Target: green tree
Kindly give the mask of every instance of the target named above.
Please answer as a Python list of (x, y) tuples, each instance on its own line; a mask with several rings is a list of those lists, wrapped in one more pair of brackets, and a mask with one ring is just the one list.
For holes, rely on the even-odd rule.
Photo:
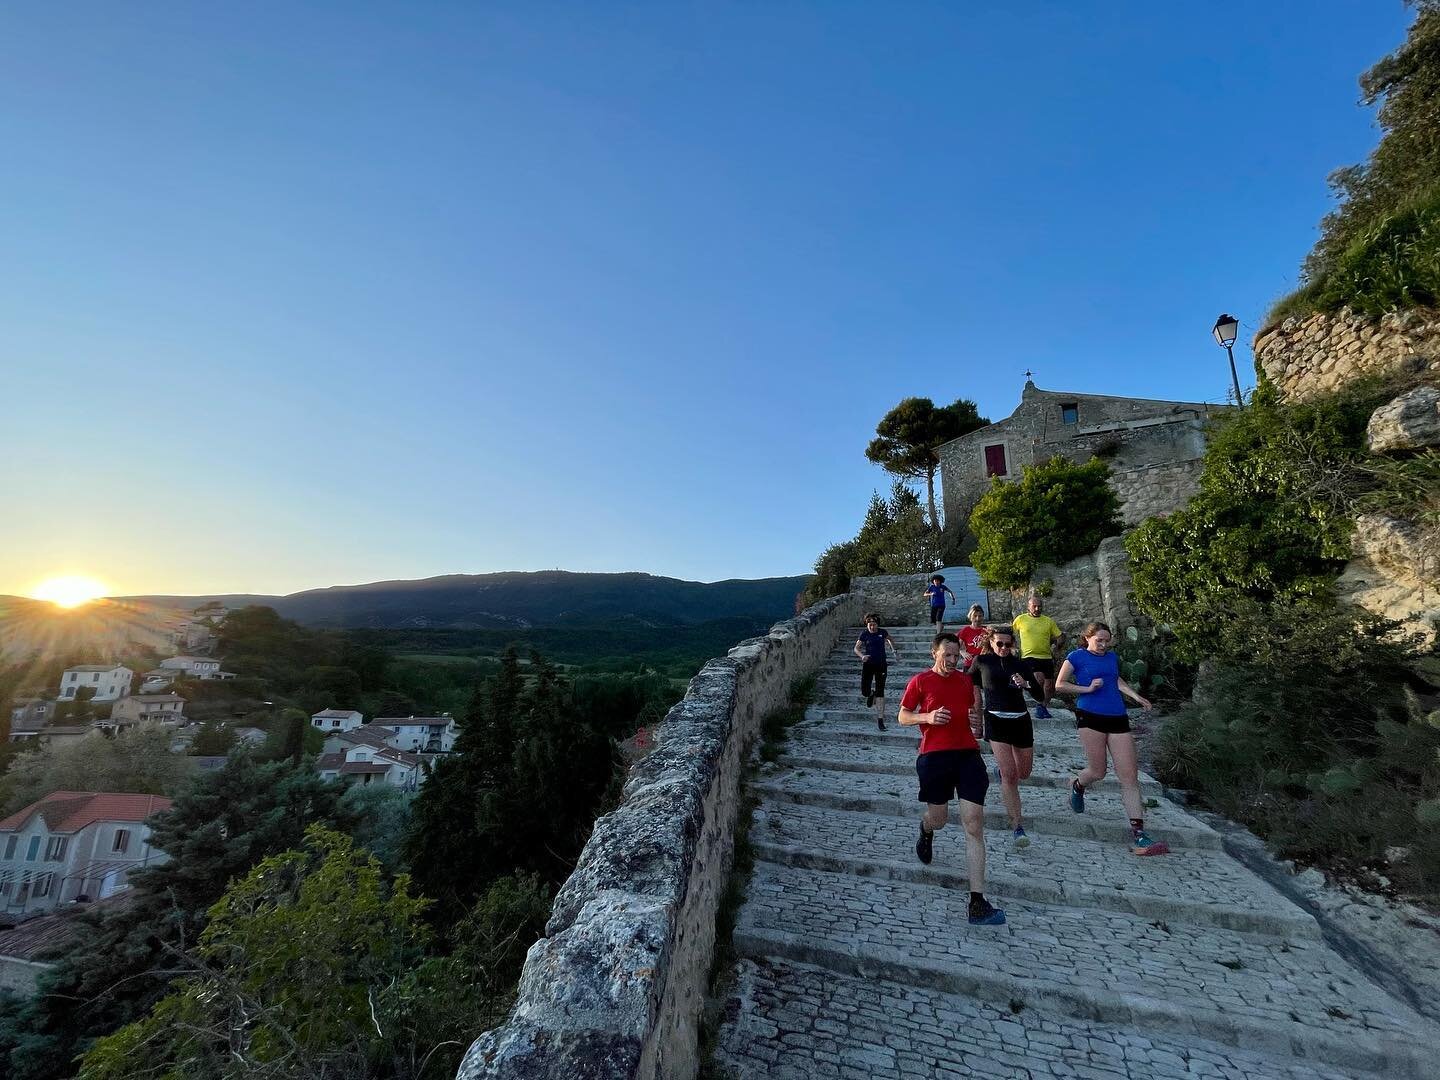
[(259, 765), (247, 755), (237, 755), (221, 770), (203, 775), (178, 797), (170, 810), (152, 818), (152, 846), (168, 855), (169, 861), (132, 873), (130, 900), (123, 906), (97, 908), (83, 916), (88, 928), (75, 946), (39, 977), (38, 994), (31, 999), (0, 999), (0, 1071), (11, 1080), (61, 1080), (74, 1074), (74, 1058), (94, 1040), (144, 1016), (167, 992), (175, 975), (174, 952), (197, 939), (206, 922), (206, 912), (232, 882), (265, 857), (299, 846), (310, 823), (344, 823), (337, 806), (342, 787), (320, 780), (312, 771), (283, 763)]
[(197, 732), (190, 746), (190, 754), (196, 756), (222, 756), (228, 754), (237, 741), (234, 729), (231, 725), (217, 721), (206, 721)]
[(1248, 409), (1235, 411), (1211, 430), (1198, 491), (1185, 508), (1162, 518), (1149, 519), (1127, 537), (1135, 600), (1150, 616), (1173, 627), (1183, 654), (1193, 659), (1250, 647), (1225, 632), (1233, 614), (1249, 604), (1325, 597), (1349, 554), (1355, 502), (1373, 483), (1363, 469), (1365, 431), (1370, 413), (1384, 394), (1377, 387), (1355, 386), (1343, 393), (1293, 405), (1279, 404), (1272, 393), (1262, 391)]
[(1025, 466), (1019, 483), (996, 479), (972, 511), (969, 523), (978, 543), (971, 560), (986, 588), (1021, 589), (1029, 584), (1037, 567), (1045, 563), (1061, 563), (1093, 551), (1105, 537), (1120, 533), (1119, 502), (1108, 482), (1109, 468), (1104, 461), (1092, 460), (1080, 465), (1058, 456), (1046, 462)]
[(435, 899), (441, 923), (454, 922), (496, 878), (517, 869), (536, 872), (549, 882), (563, 880), (590, 831), (597, 811), (619, 774), (616, 748), (610, 737), (578, 716), (570, 686), (541, 656), (533, 656), (528, 679), (522, 678), (515, 650), (506, 649), (499, 673), (479, 686), (452, 754), (441, 758), (414, 803), (405, 855), (423, 892)]
[(941, 543), (939, 534), (927, 525), (917, 494), (903, 482), (895, 481), (888, 500), (873, 492), (860, 530), (854, 540), (832, 546), (817, 560), (815, 573), (802, 596), (802, 602), (808, 605), (826, 597), (848, 591), (851, 578), (875, 575), (916, 573), (931, 570), (940, 565)]
[(888, 412), (877, 425), (876, 436), (866, 448), (866, 458), (899, 478), (924, 480), (927, 490), (930, 527), (938, 531), (941, 525), (934, 491), (935, 473), (939, 466), (938, 448), (945, 443), (989, 424), (989, 420), (979, 415), (975, 403), (967, 399), (958, 399), (949, 406), (937, 407), (930, 398), (912, 397), (903, 400)]
[(1383, 135), (1365, 162), (1339, 169), (1330, 177), (1331, 190), (1342, 203), (1322, 221), (1321, 236), (1305, 265), (1306, 281), (1317, 282), (1344, 260), (1346, 249), (1361, 242), (1378, 221), (1435, 192), (1440, 179), (1440, 0), (1408, 0), (1417, 13), (1403, 44), (1360, 76), (1361, 102), (1366, 106), (1379, 105), (1376, 120)]
[(408, 830), (415, 794), (389, 784), (351, 784), (340, 800), (339, 809), (351, 822), (349, 832), (357, 845), (369, 851), (393, 874), (404, 870), (403, 847)]
[(185, 787), (193, 774), (193, 764), (186, 757), (170, 752), (173, 734), (169, 729), (145, 724), (109, 738), (97, 731), (79, 740), (46, 745), (16, 758), (9, 771), (0, 780), (0, 789), (6, 814), (16, 811), (57, 790), (130, 792), (171, 796)]
[(394, 1069), (396, 1058), (419, 1062), (430, 1048), (391, 1046), (396, 1030), (407, 1026), (395, 1007), (417, 1004), (395, 988), (411, 979), (424, 954), (430, 931), (420, 917), (428, 901), (411, 895), (406, 876), (388, 882), (380, 863), (338, 832), (312, 825), (302, 849), (270, 856), (232, 886), (211, 910), (197, 949), (180, 954), (194, 970), (145, 1017), (100, 1040), (83, 1058), (77, 1080), (129, 1080), (137, 1076), (164, 1074), (234, 1078), (368, 1077), (383, 1073), (416, 1076), (411, 1068)]

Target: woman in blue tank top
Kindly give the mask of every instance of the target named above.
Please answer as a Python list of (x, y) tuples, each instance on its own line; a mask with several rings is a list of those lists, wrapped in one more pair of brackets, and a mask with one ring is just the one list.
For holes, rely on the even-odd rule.
[(1167, 853), (1168, 845), (1151, 840), (1144, 831), (1143, 807), (1138, 780), (1138, 761), (1124, 698), (1129, 698), (1146, 710), (1152, 705), (1119, 675), (1118, 657), (1110, 650), (1112, 638), (1109, 626), (1099, 621), (1088, 624), (1081, 636), (1085, 647), (1072, 651), (1063, 662), (1055, 684), (1056, 693), (1076, 694), (1077, 733), (1087, 758), (1086, 768), (1071, 782), (1070, 803), (1072, 811), (1083, 814), (1085, 788), (1105, 777), (1107, 752), (1121, 787), (1122, 801), (1132, 828), (1132, 852), (1137, 855), (1155, 855)]

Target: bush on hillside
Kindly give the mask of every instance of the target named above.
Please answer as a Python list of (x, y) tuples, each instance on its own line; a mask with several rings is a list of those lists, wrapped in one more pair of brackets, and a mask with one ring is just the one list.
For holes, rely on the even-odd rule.
[(1039, 564), (1064, 562), (1094, 550), (1105, 537), (1120, 533), (1119, 502), (1108, 482), (1110, 468), (1103, 460), (1092, 460), (1080, 465), (1058, 456), (1040, 464), (1025, 466), (1020, 482), (1006, 482), (997, 477), (971, 513), (969, 525), (978, 542), (971, 559), (983, 586), (990, 588), (1019, 589), (1028, 586)]
[(1227, 646), (1226, 627), (1235, 613), (1257, 603), (1322, 599), (1348, 558), (1357, 502), (1382, 486), (1364, 446), (1369, 414), (1393, 388), (1369, 381), (1303, 404), (1283, 404), (1263, 385), (1250, 407), (1232, 412), (1213, 427), (1204, 459), (1199, 491), (1185, 508), (1162, 518), (1149, 519), (1127, 536), (1135, 600), (1149, 616), (1174, 628), (1181, 654), (1194, 660), (1224, 652)]
[[(1166, 722), (1158, 738), (1157, 772), (1167, 783), (1201, 792), (1222, 812), (1253, 827), (1284, 854), (1344, 871), (1385, 865), (1384, 874), (1410, 892), (1431, 901), (1440, 899), (1440, 833), (1426, 825), (1426, 816), (1440, 806), (1440, 713), (1425, 715), (1410, 687), (1408, 646), (1395, 640), (1388, 624), (1311, 600), (1248, 605), (1231, 616), (1223, 629), (1224, 658), (1215, 662), (1194, 700)], [(1386, 864), (1387, 847), (1406, 849)]]

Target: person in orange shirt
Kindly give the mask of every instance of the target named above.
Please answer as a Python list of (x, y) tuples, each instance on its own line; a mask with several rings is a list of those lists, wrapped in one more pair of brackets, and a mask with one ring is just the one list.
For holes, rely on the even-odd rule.
[(898, 721), (901, 726), (920, 726), (921, 738), (916, 764), (920, 800), (926, 804), (916, 848), (917, 857), (926, 865), (932, 861), (933, 834), (947, 822), (949, 800), (959, 798), (961, 822), (965, 832), (970, 896), (967, 921), (974, 925), (999, 925), (1005, 922), (1004, 912), (990, 904), (983, 894), (985, 875), (984, 802), (990, 779), (973, 729), (980, 726), (980, 716), (971, 678), (959, 669), (962, 646), (954, 633), (939, 633), (932, 642), (933, 667), (912, 677), (901, 698)]

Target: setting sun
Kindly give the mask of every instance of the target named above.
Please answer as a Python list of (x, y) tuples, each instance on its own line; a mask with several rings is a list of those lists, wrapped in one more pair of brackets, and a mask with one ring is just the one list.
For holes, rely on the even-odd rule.
[(73, 608), (107, 595), (107, 587), (96, 579), (82, 576), (62, 576), (49, 579), (37, 586), (31, 595), (35, 599), (49, 601), (62, 608)]

